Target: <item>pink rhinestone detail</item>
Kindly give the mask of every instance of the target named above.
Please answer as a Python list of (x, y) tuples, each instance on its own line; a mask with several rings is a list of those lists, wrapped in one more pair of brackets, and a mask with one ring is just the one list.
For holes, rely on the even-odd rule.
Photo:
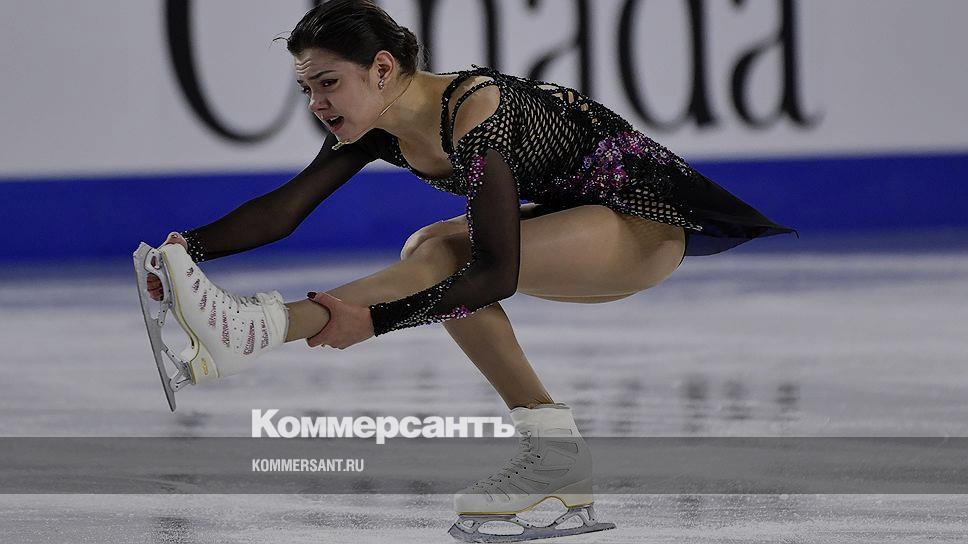
[(195, 267), (190, 267), (186, 272), (186, 277), (191, 277), (193, 274), (195, 269), (193, 268)]
[(260, 348), (266, 348), (269, 344), (269, 338), (267, 329), (265, 321), (261, 319), (261, 329), (262, 337), (261, 341)]
[(225, 346), (228, 347), (230, 346), (230, 339), (228, 323), (227, 316), (223, 309), (221, 314), (222, 324), (222, 341)]
[(214, 302), (213, 303), (210, 314), (208, 323), (210, 327), (214, 329), (216, 326), (216, 306)]
[(193, 293), (198, 291), (198, 290), (200, 286), (200, 278), (194, 282), (192, 287)]
[(250, 322), (250, 325), (247, 338), (246, 344), (242, 354), (246, 355), (250, 355), (254, 350), (255, 338), (255, 329), (254, 322)]
[(450, 312), (441, 316), (444, 319), (457, 319), (469, 316), (472, 312), (464, 305), (460, 305), (451, 310)]
[(468, 198), (473, 198), (477, 193), (483, 183), (484, 173), (486, 165), (486, 158), (482, 155), (478, 155), (471, 159), (469, 167), (469, 171), (467, 177), (467, 194)]
[(201, 299), (199, 303), (199, 310), (204, 310), (207, 304), (207, 291), (204, 291)]

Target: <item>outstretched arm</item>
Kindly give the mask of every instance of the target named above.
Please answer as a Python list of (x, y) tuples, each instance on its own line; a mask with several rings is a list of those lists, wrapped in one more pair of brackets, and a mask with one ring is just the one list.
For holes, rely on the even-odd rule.
[(335, 135), (329, 134), (316, 158), (302, 171), (284, 185), (268, 193), (247, 202), (225, 216), (209, 224), (182, 233), (189, 244), (189, 253), (196, 262), (200, 262), (256, 248), (286, 237), (322, 202), (370, 162), (374, 160), (374, 156), (362, 145), (350, 145), (333, 152), (331, 148), (337, 141)]

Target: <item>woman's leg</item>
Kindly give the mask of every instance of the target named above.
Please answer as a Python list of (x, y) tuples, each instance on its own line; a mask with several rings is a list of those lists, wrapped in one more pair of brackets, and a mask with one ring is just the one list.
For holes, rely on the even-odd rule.
[(443, 323), (444, 327), (465, 354), (488, 380), (500, 395), (510, 409), (518, 407), (532, 407), (539, 404), (550, 404), (555, 403), (527, 359), (515, 335), (508, 317), (500, 303), (495, 303), (465, 318), (450, 320)]
[[(439, 277), (435, 269), (439, 267), (425, 258), (415, 258), (403, 260), (377, 272), (334, 289), (326, 291), (331, 295), (348, 302), (363, 306), (401, 298), (427, 288), (447, 277), (449, 273)], [(309, 299), (287, 303), (289, 314), (289, 327), (286, 342), (308, 338), (318, 333), (329, 320), (329, 310)]]
[[(669, 266), (668, 260), (678, 254), (677, 264), (683, 255), (674, 242), (682, 235), (682, 229), (638, 218), (620, 215), (599, 205), (559, 211), (537, 208), (522, 208), (522, 269), (519, 278), (519, 291), (553, 301), (584, 303), (599, 303), (619, 300), (664, 279)], [(465, 318), (443, 322), (445, 329), (495, 388), (510, 408), (553, 402), (531, 366), (517, 340), (503, 307), (498, 302)], [(460, 240), (466, 237), (466, 221), (460, 217), (423, 228), (409, 240), (402, 255), (412, 254), (422, 242), (438, 236)], [(576, 266), (583, 270), (573, 275), (562, 275), (561, 271), (569, 266)], [(631, 269), (631, 276), (615, 272), (619, 268)], [(649, 260), (651, 255), (654, 264), (643, 269), (641, 262)], [(611, 282), (603, 281), (603, 275), (611, 275), (616, 281)], [(600, 246), (603, 240), (614, 242), (613, 246)], [(615, 253), (625, 255), (627, 259), (615, 258)]]
[[(521, 267), (519, 275), (519, 292), (556, 301), (602, 302), (620, 299), (659, 283), (679, 266), (684, 248), (684, 234), (681, 228), (616, 213), (602, 206), (591, 205), (535, 215), (523, 221), (521, 231)], [(456, 218), (426, 227), (412, 236), (401, 255), (402, 261), (375, 274), (329, 291), (333, 296), (362, 305), (402, 297), (430, 286), (449, 275), (471, 256), (465, 223)], [(533, 371), (516, 339), (503, 308), (495, 304), (468, 317), (445, 322), (445, 327), (465, 353), (489, 380), (511, 408), (550, 402), (551, 398)], [(405, 273), (415, 273), (416, 277), (400, 278)], [(314, 326), (313, 334), (322, 326), (316, 321)], [(382, 296), (374, 295), (370, 289), (378, 289)]]
[[(682, 228), (637, 217), (620, 214), (600, 205), (586, 205), (529, 216), (523, 214), (521, 229), (521, 258), (517, 292), (550, 300), (584, 303), (593, 303), (614, 301), (659, 284), (679, 266), (685, 249), (685, 234)], [(437, 259), (446, 265), (461, 265), (470, 258), (470, 245), (466, 223), (461, 217), (425, 227), (410, 237), (400, 255), (404, 262), (422, 255), (443, 254)]]
[[(510, 408), (554, 403), (533, 370), (515, 336), (509, 320), (500, 304), (496, 303), (466, 318), (444, 322), (444, 327), (468, 357), (496, 389)], [(403, 265), (397, 264), (364, 279), (333, 289), (329, 294), (345, 300), (367, 305), (408, 295), (426, 287), (412, 286), (395, 295), (388, 293), (388, 278), (395, 278)], [(294, 340), (314, 335), (329, 318), (328, 310), (310, 301), (300, 301), (289, 304), (291, 322), (289, 336)], [(424, 241), (454, 234), (467, 233), (467, 222), (463, 215), (449, 220), (440, 221), (423, 228), (411, 235), (401, 251), (401, 263), (414, 264), (413, 253)], [(547, 213), (533, 203), (521, 206), (521, 218), (526, 219)]]
[[(517, 340), (509, 319), (500, 303), (495, 303), (464, 318), (445, 321), (443, 326), (461, 349), (502, 397), (509, 408), (534, 406), (540, 404), (550, 404), (554, 402), (530, 364)], [(466, 216), (459, 216), (452, 219), (432, 224), (414, 233), (406, 242), (401, 252), (401, 258), (406, 261), (425, 240), (452, 235), (467, 234)], [(521, 207), (521, 218), (525, 220), (542, 214), (535, 204), (526, 204)]]
[[(452, 219), (434, 223), (417, 231), (407, 241), (401, 253), (401, 262), (363, 278), (329, 291), (329, 294), (346, 301), (366, 306), (380, 302), (398, 299), (424, 289), (442, 279), (426, 283), (426, 261), (412, 258), (413, 250), (427, 239), (460, 232), (467, 233), (467, 224), (464, 215)], [(308, 300), (287, 303), (290, 322), (286, 342), (303, 339), (317, 334), (329, 319), (329, 312), (325, 307)], [(532, 217), (542, 212), (536, 210), (537, 204), (524, 204), (521, 209), (522, 218)]]

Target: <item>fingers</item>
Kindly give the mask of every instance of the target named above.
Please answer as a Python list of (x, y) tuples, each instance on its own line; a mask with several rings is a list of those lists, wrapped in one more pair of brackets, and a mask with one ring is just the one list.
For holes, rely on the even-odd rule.
[(329, 310), (329, 319), (320, 332), (306, 339), (307, 345), (311, 348), (327, 345), (334, 347), (330, 342), (332, 340), (328, 337), (334, 329), (336, 317), (335, 312), (336, 307), (332, 301), (341, 302), (341, 300), (326, 293), (307, 292), (307, 298)]
[(324, 347), (343, 350), (350, 346), (333, 346), (324, 342), (320, 344), (314, 343), (310, 343), (307, 338), (306, 343), (312, 348)]
[(321, 346), (325, 347), (329, 347), (335, 349), (344, 350), (347, 346), (343, 346), (331, 345), (325, 342), (310, 342), (307, 338), (307, 345), (311, 348), (321, 347)]
[[(152, 300), (159, 301), (163, 299), (164, 293), (160, 279), (155, 274), (149, 273), (147, 277), (147, 292)], [(177, 232), (170, 232), (162, 245), (173, 244), (179, 244), (188, 249), (187, 242), (181, 234)], [(155, 256), (151, 256), (151, 266), (157, 266), (157, 261)]]
[(357, 308), (326, 292), (308, 292), (307, 298), (325, 308), (329, 311), (329, 319), (318, 333), (306, 339), (307, 345), (312, 348), (325, 345), (337, 349), (344, 350), (368, 338), (372, 333), (368, 335), (363, 333), (369, 324), (362, 321), (360, 315), (361, 311), (367, 312), (367, 319), (369, 319), (368, 310), (364, 308)]
[(312, 337), (306, 338), (306, 343), (311, 348), (323, 346), (342, 350), (350, 346), (345, 344), (341, 344), (321, 333), (318, 333)]
[[(159, 301), (163, 300), (163, 287), (160, 279), (156, 274), (149, 272), (146, 279), (147, 289), (149, 296), (152, 300)], [(150, 258), (150, 266), (157, 268), (158, 266), (158, 259), (156, 254), (152, 254)]]
[(179, 244), (188, 249), (188, 243), (180, 233), (176, 232), (171, 232), (166, 239), (163, 245), (170, 244)]
[(346, 346), (342, 346), (335, 344), (329, 343), (333, 341), (332, 340), (325, 338), (318, 334), (317, 335), (306, 339), (306, 343), (310, 348), (314, 348), (324, 346), (343, 350)]
[(157, 275), (149, 273), (146, 281), (148, 294), (152, 300), (160, 301), (163, 297), (163, 288), (160, 279)]

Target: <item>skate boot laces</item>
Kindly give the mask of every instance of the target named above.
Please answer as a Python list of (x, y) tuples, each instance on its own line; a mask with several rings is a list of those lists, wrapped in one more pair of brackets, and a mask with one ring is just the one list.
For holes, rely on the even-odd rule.
[(500, 470), (494, 474), (474, 484), (473, 488), (479, 488), (483, 489), (492, 486), (512, 477), (514, 475), (518, 474), (518, 470), (525, 470), (527, 466), (535, 464), (536, 459), (540, 459), (540, 455), (534, 449), (533, 434), (529, 431), (523, 431), (519, 443), (520, 452), (513, 458)]
[(244, 296), (231, 293), (223, 289), (214, 286), (221, 294), (224, 301), (230, 302), (229, 307), (233, 309), (242, 310), (247, 310), (251, 306), (263, 307), (276, 302), (270, 295), (263, 293), (259, 293), (249, 296)]
[(255, 305), (259, 303), (259, 300), (254, 296), (243, 296), (234, 294), (213, 285), (222, 296), (223, 301), (227, 301), (230, 302), (229, 307), (235, 309), (246, 309), (250, 304)]
[(276, 315), (281, 308), (284, 313), (285, 311), (280, 299), (275, 298), (273, 294), (260, 292), (250, 296), (244, 296), (231, 293), (216, 286), (216, 288), (221, 293), (223, 301), (230, 302), (229, 307), (241, 313), (250, 310), (260, 310), (260, 316), (264, 318), (273, 325), (274, 329), (281, 329), (287, 330), (288, 324), (284, 318), (280, 323), (280, 318)]

